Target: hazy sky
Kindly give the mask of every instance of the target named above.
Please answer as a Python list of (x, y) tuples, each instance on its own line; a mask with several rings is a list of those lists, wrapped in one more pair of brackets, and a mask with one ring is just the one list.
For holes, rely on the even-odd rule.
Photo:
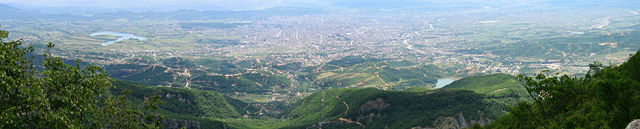
[[(29, 6), (65, 7), (101, 7), (108, 8), (131, 9), (155, 9), (166, 10), (187, 9), (210, 10), (224, 10), (229, 9), (236, 10), (261, 9), (282, 6), (345, 6), (360, 5), (367, 6), (402, 5), (402, 4), (409, 5), (423, 4), (430, 5), (429, 3), (475, 3), (484, 4), (488, 3), (501, 4), (513, 4), (534, 3), (542, 1), (564, 1), (568, 3), (573, 3), (577, 1), (599, 1), (597, 0), (0, 0), (0, 3), (10, 3)], [(636, 1), (634, 0), (613, 0), (616, 1)]]
[(297, 4), (304, 5), (306, 4), (311, 5), (317, 3), (316, 0), (3, 0), (0, 3), (9, 3), (32, 6), (62, 7), (94, 7), (117, 8), (147, 8), (170, 9), (201, 9), (205, 10), (214, 9), (260, 9), (278, 6), (284, 6)]

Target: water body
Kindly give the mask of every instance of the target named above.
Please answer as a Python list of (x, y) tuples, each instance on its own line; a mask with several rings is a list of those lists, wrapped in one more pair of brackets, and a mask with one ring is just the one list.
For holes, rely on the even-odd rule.
[(571, 34), (580, 35), (585, 34), (585, 32), (581, 32), (571, 31), (567, 31)]
[(438, 79), (436, 84), (436, 88), (441, 88), (453, 82), (455, 80), (448, 78), (444, 78), (442, 79)]
[(98, 32), (90, 34), (90, 36), (94, 37), (96, 36), (103, 35), (107, 35), (119, 37), (117, 39), (112, 41), (107, 41), (107, 42), (100, 44), (103, 46), (107, 46), (116, 42), (120, 42), (119, 41), (132, 39), (135, 40), (146, 40), (146, 38), (144, 37), (138, 36), (131, 34), (127, 33), (115, 32), (106, 31), (102, 32)]

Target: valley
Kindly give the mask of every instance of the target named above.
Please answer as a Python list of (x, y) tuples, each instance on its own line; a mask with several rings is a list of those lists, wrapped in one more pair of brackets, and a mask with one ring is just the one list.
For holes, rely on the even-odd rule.
[[(278, 128), (287, 129), (310, 128), (451, 128), (512, 127), (508, 123), (517, 120), (525, 109), (535, 113), (543, 98), (552, 93), (538, 92), (526, 78), (530, 76), (559, 77), (561, 82), (572, 79), (580, 81), (557, 85), (579, 87), (572, 84), (599, 85), (598, 80), (623, 79), (605, 83), (622, 83), (636, 86), (634, 73), (613, 74), (615, 70), (635, 70), (629, 65), (640, 48), (640, 17), (639, 13), (640, 3), (622, 0), (604, 1), (582, 1), (514, 0), (485, 2), (469, 0), (455, 1), (401, 1), (406, 4), (396, 5), (392, 2), (376, 1), (372, 3), (388, 3), (379, 7), (357, 6), (368, 2), (348, 1), (331, 1), (325, 4), (298, 6), (279, 6), (250, 10), (212, 10), (190, 9), (145, 11), (110, 8), (89, 9), (65, 8), (50, 8), (36, 9), (14, 4), (0, 2), (0, 29), (8, 31), (8, 36), (0, 35), (2, 42), (19, 41), (19, 48), (33, 47), (33, 53), (20, 53), (34, 62), (35, 71), (47, 68), (47, 54), (60, 58), (60, 62), (76, 65), (80, 70), (95, 65), (98, 73), (108, 76), (109, 82), (104, 96), (119, 96), (133, 105), (145, 105), (152, 96), (157, 96), (162, 102), (157, 105), (157, 110), (141, 109), (142, 113), (156, 113), (167, 118), (160, 124), (166, 128)], [(531, 114), (531, 118), (560, 119), (560, 116), (546, 116), (545, 107), (539, 106), (544, 115)], [(563, 123), (557, 127), (575, 127), (570, 124)], [(559, 88), (557, 93), (572, 92)], [(621, 111), (621, 107), (614, 107), (615, 111)]]

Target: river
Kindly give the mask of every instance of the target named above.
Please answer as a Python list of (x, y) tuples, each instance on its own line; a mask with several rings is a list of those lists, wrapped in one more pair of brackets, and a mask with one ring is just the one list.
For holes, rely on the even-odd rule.
[(438, 79), (436, 84), (436, 88), (441, 88), (453, 82), (455, 80), (448, 78), (444, 78), (442, 79)]
[(120, 42), (119, 41), (132, 39), (139, 40), (146, 40), (146, 38), (144, 37), (138, 36), (131, 34), (127, 33), (115, 32), (105, 31), (103, 32), (98, 32), (90, 34), (90, 36), (95, 37), (95, 36), (104, 35), (116, 36), (117, 38), (116, 40), (108, 41), (107, 42), (100, 44), (103, 46), (107, 46), (116, 42)]

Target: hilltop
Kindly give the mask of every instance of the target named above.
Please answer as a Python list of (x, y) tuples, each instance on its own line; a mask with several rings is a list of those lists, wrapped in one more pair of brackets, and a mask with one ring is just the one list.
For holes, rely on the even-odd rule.
[(370, 88), (342, 88), (340, 89), (331, 89), (313, 94), (298, 102), (294, 108), (285, 113), (283, 117), (290, 120), (294, 123), (284, 128), (364, 128), (406, 128), (419, 127), (442, 128), (464, 128), (469, 127), (475, 124), (487, 124), (503, 113), (502, 109), (498, 108), (497, 103), (492, 103), (492, 100), (485, 95), (466, 90), (441, 89), (417, 92), (401, 91), (387, 91)]
[(507, 74), (493, 74), (491, 75), (466, 77), (462, 79), (455, 81), (450, 84), (443, 87), (444, 88), (455, 89), (459, 89), (470, 90), (480, 94), (501, 95), (507, 95), (512, 94), (520, 96), (527, 96), (525, 88), (521, 85), (517, 78), (511, 75)]
[(538, 128), (542, 127), (547, 128), (625, 128), (630, 121), (640, 118), (640, 99), (638, 96), (640, 93), (640, 83), (639, 72), (640, 56), (639, 51), (622, 65), (605, 67), (599, 63), (590, 64), (591, 70), (583, 77), (560, 76), (556, 74), (546, 73), (541, 73), (533, 77), (518, 77), (525, 82), (525, 85), (534, 97), (532, 102), (522, 102), (510, 108), (508, 113), (484, 128)]
[(323, 88), (344, 88), (348, 87), (355, 88), (362, 88), (369, 87), (381, 89), (398, 90), (414, 87), (433, 87), (439, 77), (445, 76), (447, 72), (437, 66), (429, 64), (422, 64), (404, 60), (389, 60), (373, 58), (361, 56), (349, 56), (344, 58), (332, 61), (320, 66), (309, 75), (312, 79), (313, 84)]

